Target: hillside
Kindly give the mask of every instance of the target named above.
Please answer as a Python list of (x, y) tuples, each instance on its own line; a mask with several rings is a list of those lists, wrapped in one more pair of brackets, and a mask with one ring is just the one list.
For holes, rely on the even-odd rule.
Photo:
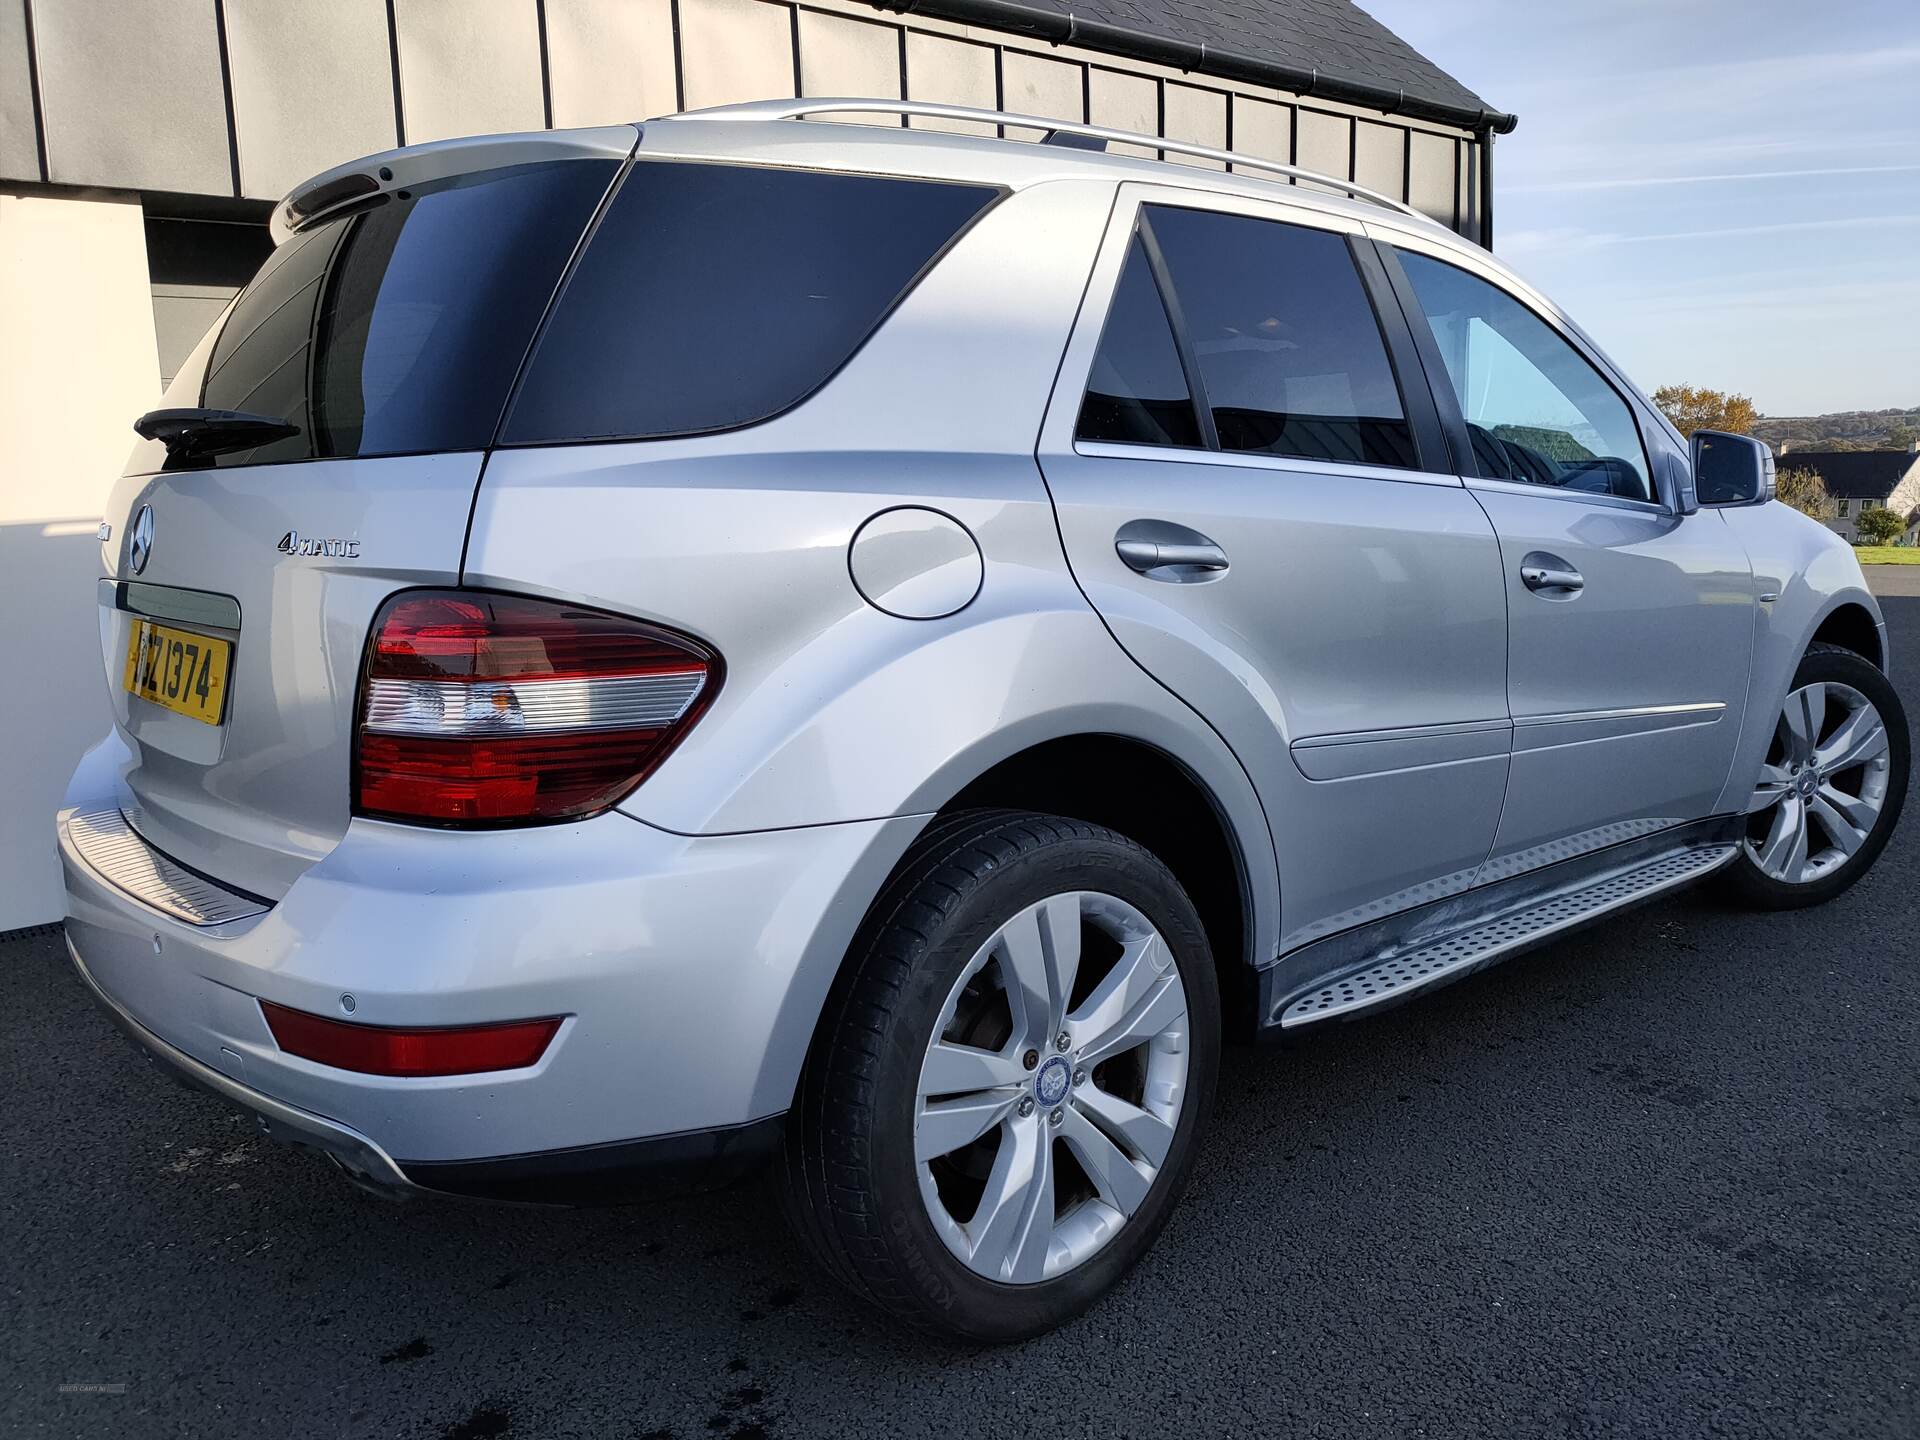
[(1891, 432), (1902, 426), (1920, 437), (1920, 407), (1843, 412), (1806, 417), (1765, 416), (1754, 422), (1753, 434), (1777, 449), (1783, 440), (1790, 442), (1794, 448), (1809, 450), (1870, 450), (1895, 448)]

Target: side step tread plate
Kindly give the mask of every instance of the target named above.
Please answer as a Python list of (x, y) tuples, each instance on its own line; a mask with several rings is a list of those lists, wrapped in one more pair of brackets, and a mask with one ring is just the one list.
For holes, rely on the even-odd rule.
[(1716, 844), (1678, 851), (1472, 924), (1452, 933), (1384, 956), (1295, 998), (1283, 1009), (1280, 1024), (1284, 1031), (1369, 1010), (1469, 973), (1506, 954), (1534, 944), (1600, 916), (1694, 882), (1722, 866), (1736, 853), (1734, 844)]

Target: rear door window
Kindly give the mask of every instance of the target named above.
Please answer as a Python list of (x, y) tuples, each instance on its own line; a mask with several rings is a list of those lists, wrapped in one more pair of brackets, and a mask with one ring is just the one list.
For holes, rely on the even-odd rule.
[(1381, 329), (1345, 239), (1341, 234), (1247, 216), (1152, 205), (1145, 212), (1162, 253), (1222, 449), (1304, 459), (1399, 467), (1417, 466), (1414, 442)]
[(615, 160), (567, 159), (465, 174), (398, 192), (367, 208), (296, 233), (276, 249), (235, 302), (200, 371), (178, 376), (168, 402), (267, 415), (300, 427), (293, 437), (200, 462), (227, 465), (484, 448), (491, 442), (515, 374), (579, 238), (617, 171)]
[(1168, 316), (1145, 253), (1142, 237), (1135, 233), (1096, 352), (1076, 428), (1076, 439), (1099, 442), (1198, 447), (1202, 443), (1192, 399)]
[(999, 193), (993, 186), (743, 165), (645, 161), (633, 166), (599, 226), (539, 343), (502, 435), (508, 445), (658, 437), (718, 431), (769, 418), (804, 399), (844, 364), (942, 251)]

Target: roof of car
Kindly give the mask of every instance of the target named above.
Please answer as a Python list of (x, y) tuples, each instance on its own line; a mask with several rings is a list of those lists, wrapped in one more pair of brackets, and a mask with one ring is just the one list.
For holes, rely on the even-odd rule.
[[(1259, 156), (1190, 146), (1173, 138), (1103, 129), (1042, 117), (935, 104), (868, 99), (811, 98), (805, 101), (765, 100), (684, 112), (625, 125), (460, 137), (403, 147), (339, 164), (295, 187), (276, 207), (272, 219), (276, 242), (307, 223), (380, 192), (437, 176), (561, 156), (697, 159), (903, 175), (1019, 188), (1065, 178), (1186, 186), (1267, 199), (1338, 213), (1356, 221), (1384, 221), (1483, 254), (1449, 228), (1390, 196), (1362, 190), (1344, 177), (1294, 170), (1304, 180), (1323, 179), (1328, 189), (1259, 170), (1274, 163)], [(1092, 132), (1127, 149), (1086, 148), (1083, 144), (1045, 144), (1012, 137), (1061, 130)], [(852, 124), (800, 118), (832, 112)], [(1202, 157), (1175, 155), (1181, 147), (1203, 151)], [(1247, 167), (1230, 173), (1221, 161)]]
[[(1530, 288), (1489, 252), (1388, 195), (1363, 198), (1249, 169), (1232, 171), (1203, 159), (1157, 158), (1147, 151), (1185, 143), (1163, 137), (1115, 131), (1099, 132), (1130, 151), (1085, 148), (995, 136), (991, 126), (1037, 135), (1050, 129), (1096, 129), (1046, 118), (900, 101), (823, 99), (758, 101), (677, 114), (627, 125), (463, 137), (404, 147), (340, 164), (296, 187), (273, 211), (272, 229), (277, 244), (298, 229), (379, 193), (439, 176), (561, 156), (698, 160), (912, 176), (1019, 189), (1059, 180), (1127, 182), (1193, 189), (1270, 201), (1339, 216), (1348, 222), (1387, 227), (1495, 271), (1511, 283)], [(794, 117), (800, 113), (852, 112), (853, 124)], [(1261, 157), (1209, 150), (1217, 161), (1270, 164)], [(1325, 185), (1353, 188), (1346, 178), (1328, 175)], [(966, 121), (972, 130), (924, 127)], [(901, 109), (914, 111), (911, 127), (902, 123)]]
[[(898, 174), (1020, 188), (1066, 179), (1176, 186), (1289, 204), (1412, 236), (1494, 272), (1564, 319), (1564, 313), (1489, 251), (1456, 233), (1451, 227), (1388, 198), (1360, 198), (1250, 170), (1233, 172), (1131, 151), (1091, 149), (994, 136), (983, 131), (992, 118), (1025, 122), (1031, 132), (1066, 122), (943, 106), (954, 114), (988, 117), (975, 133), (902, 126), (897, 117), (852, 123), (790, 118), (781, 113), (803, 105), (809, 113), (844, 105), (899, 107), (913, 102), (813, 100), (756, 101), (643, 121), (637, 157), (699, 159)], [(1124, 139), (1143, 148), (1165, 138), (1131, 134)], [(1328, 176), (1331, 185), (1348, 183), (1341, 177)]]
[(1779, 469), (1811, 469), (1819, 473), (1830, 495), (1835, 498), (1884, 500), (1916, 464), (1920, 464), (1920, 456), (1910, 451), (1805, 451), (1794, 448), (1776, 458)]
[[(1068, 121), (937, 106), (953, 117), (978, 117), (979, 134), (927, 127), (927, 119), (907, 128), (887, 110), (901, 108), (904, 102), (823, 99), (803, 101), (759, 101), (682, 113), (643, 122), (639, 155), (711, 158), (836, 169), (859, 168), (1021, 187), (1067, 177), (1183, 185), (1288, 202), (1365, 221), (1388, 221), (1468, 246), (1451, 228), (1386, 197), (1367, 199), (1304, 185), (1253, 169), (1232, 172), (1169, 153), (1166, 159), (1127, 151), (1044, 144), (985, 133), (985, 126), (1000, 119), (1010, 131), (1019, 120), (1035, 131)], [(793, 118), (789, 112), (803, 105), (810, 114), (852, 107), (874, 107), (872, 119), (843, 124)], [(1119, 141), (1141, 146), (1173, 143), (1161, 137), (1113, 131)], [(1329, 175), (1328, 185), (1346, 185), (1345, 178)], [(1266, 163), (1259, 156), (1247, 155), (1247, 164)]]

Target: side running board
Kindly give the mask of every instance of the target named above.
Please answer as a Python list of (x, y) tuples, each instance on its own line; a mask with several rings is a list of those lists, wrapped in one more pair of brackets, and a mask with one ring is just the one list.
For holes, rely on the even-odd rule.
[(1738, 851), (1733, 843), (1717, 843), (1679, 850), (1481, 915), (1437, 936), (1430, 934), (1384, 950), (1332, 980), (1319, 983), (1279, 1005), (1278, 1027), (1285, 1032), (1329, 1020), (1351, 1018), (1463, 977), (1498, 960), (1582, 926), (1590, 921), (1696, 882), (1728, 863)]

